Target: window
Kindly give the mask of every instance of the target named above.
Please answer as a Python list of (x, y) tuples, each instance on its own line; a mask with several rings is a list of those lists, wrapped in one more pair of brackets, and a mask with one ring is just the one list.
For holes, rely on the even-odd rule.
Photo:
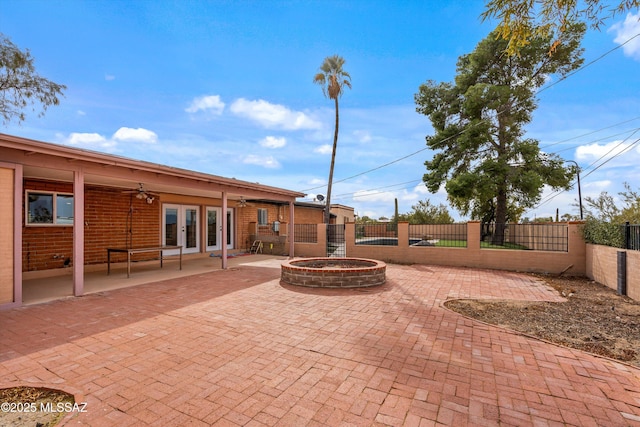
[(31, 225), (51, 224), (54, 225), (73, 225), (74, 204), (73, 195), (69, 194), (41, 192), (27, 192), (26, 197), (27, 202), (26, 215), (26, 224)]
[(268, 213), (267, 209), (257, 209), (258, 217), (258, 225), (267, 225), (268, 223)]

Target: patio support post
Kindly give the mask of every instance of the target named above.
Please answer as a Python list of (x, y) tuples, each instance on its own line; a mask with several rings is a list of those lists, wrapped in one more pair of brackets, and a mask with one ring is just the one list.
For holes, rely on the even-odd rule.
[(289, 223), (289, 230), (288, 234), (289, 238), (289, 258), (294, 258), (295, 254), (294, 255), (295, 245), (295, 231), (294, 204), (295, 200), (289, 201), (289, 210), (290, 214)]
[(227, 193), (223, 191), (222, 194), (222, 229), (221, 231), (222, 235), (222, 250), (221, 255), (222, 265), (222, 269), (227, 269), (227, 226), (228, 228), (227, 219)]
[(84, 183), (84, 171), (74, 171), (74, 204), (73, 241), (73, 284), (74, 296), (81, 296), (84, 292), (84, 228), (85, 224), (84, 209), (85, 200)]

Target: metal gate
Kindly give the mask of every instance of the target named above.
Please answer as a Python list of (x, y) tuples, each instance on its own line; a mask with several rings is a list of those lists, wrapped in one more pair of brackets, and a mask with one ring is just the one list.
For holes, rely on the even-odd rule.
[(327, 224), (327, 257), (346, 257), (345, 224)]

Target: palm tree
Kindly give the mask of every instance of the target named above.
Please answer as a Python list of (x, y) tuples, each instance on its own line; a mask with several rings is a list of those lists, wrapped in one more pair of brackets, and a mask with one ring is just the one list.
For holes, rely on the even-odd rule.
[(335, 160), (338, 137), (339, 121), (339, 109), (338, 100), (341, 96), (345, 86), (351, 89), (351, 77), (343, 68), (345, 61), (340, 55), (334, 55), (325, 58), (320, 68), (320, 72), (316, 74), (313, 80), (315, 84), (320, 84), (324, 95), (335, 102), (335, 125), (333, 145), (325, 209), (325, 223), (330, 223), (330, 208), (332, 184)]

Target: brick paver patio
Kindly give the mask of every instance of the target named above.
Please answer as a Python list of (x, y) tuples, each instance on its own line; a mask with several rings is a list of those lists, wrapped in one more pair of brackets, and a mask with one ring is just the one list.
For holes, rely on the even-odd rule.
[(388, 266), (386, 286), (360, 291), (309, 290), (280, 285), (278, 268), (246, 265), (231, 269), (0, 312), (0, 387), (27, 384), (47, 385), (79, 393), (88, 411), (68, 417), (66, 425), (118, 426), (151, 425), (157, 426), (262, 425), (302, 426), (375, 425), (427, 426), (432, 425), (559, 425), (612, 426), (640, 425), (640, 370), (581, 352), (555, 346), (464, 318), (441, 307), (446, 298), (473, 297), (531, 300), (558, 300), (554, 291), (529, 277), (515, 273), (423, 266)]

